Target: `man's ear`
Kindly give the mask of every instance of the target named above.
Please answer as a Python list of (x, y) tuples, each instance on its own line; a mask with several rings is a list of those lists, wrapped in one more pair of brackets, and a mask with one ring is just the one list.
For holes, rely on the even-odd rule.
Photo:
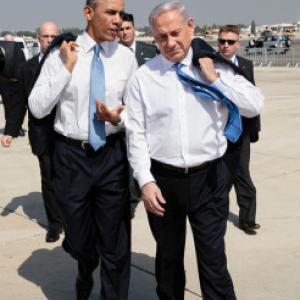
[(190, 30), (190, 33), (193, 35), (194, 34), (195, 26), (193, 18), (190, 17), (187, 23), (188, 26)]
[(94, 15), (94, 11), (92, 7), (87, 5), (84, 8), (84, 14), (87, 21), (91, 21)]

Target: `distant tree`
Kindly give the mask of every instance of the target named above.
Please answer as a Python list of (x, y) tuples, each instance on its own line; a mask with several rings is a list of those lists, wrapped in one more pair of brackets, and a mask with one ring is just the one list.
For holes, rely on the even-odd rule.
[(16, 34), (18, 36), (26, 36), (34, 38), (36, 37), (36, 32), (30, 31), (17, 31)]
[(1, 37), (3, 37), (8, 34), (14, 35), (14, 32), (9, 31), (5, 30), (7, 31), (2, 31), (1, 33)]
[(137, 30), (141, 32), (144, 32), (144, 36), (152, 36), (152, 34), (151, 30), (149, 26), (146, 26), (142, 27), (138, 27)]
[(78, 35), (83, 31), (82, 29), (75, 27), (71, 27), (69, 28), (62, 28), (61, 31), (63, 33), (70, 32), (75, 35), (77, 36)]
[(256, 34), (256, 25), (254, 20), (252, 20), (251, 24), (250, 28), (251, 26), (250, 31), (253, 36), (254, 35)]
[(195, 34), (196, 35), (201, 35), (202, 31), (201, 27), (197, 25), (196, 27), (195, 25), (195, 32), (194, 30)]

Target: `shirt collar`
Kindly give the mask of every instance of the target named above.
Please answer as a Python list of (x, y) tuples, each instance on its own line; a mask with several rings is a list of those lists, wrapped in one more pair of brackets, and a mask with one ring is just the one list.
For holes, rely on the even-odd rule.
[(235, 54), (231, 59), (231, 62), (236, 65), (238, 64), (237, 58)]
[[(186, 66), (190, 66), (192, 63), (193, 51), (191, 46), (190, 48), (187, 55), (186, 56), (180, 63)], [(166, 71), (170, 69), (175, 65), (174, 62), (173, 62), (169, 60), (163, 56), (162, 57), (162, 71)]]
[(222, 56), (226, 59), (230, 61), (234, 64), (237, 65), (238, 63), (238, 62), (237, 58), (235, 54), (229, 59), (228, 59), (220, 52), (219, 52), (221, 55)]
[(129, 47), (133, 52), (134, 54), (136, 51), (136, 42), (135, 39), (130, 47)]
[(44, 55), (44, 53), (40, 52), (39, 55), (39, 59), (38, 57), (39, 61), (40, 63)]
[[(85, 31), (80, 35), (79, 36), (77, 40), (77, 43), (81, 46), (85, 53), (87, 53), (92, 50), (96, 44), (96, 43), (90, 35)], [(105, 55), (108, 56), (109, 54), (110, 46), (109, 48), (110, 42), (103, 42), (99, 44), (101, 45), (101, 46)]]

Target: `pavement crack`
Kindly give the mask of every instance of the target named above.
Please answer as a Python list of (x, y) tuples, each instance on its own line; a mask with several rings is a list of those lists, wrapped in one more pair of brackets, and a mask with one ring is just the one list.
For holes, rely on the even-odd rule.
[(267, 180), (272, 179), (278, 178), (290, 175), (300, 173), (300, 169), (296, 169), (296, 170), (289, 172), (284, 172), (277, 175), (266, 177), (262, 178), (258, 180), (255, 181), (259, 182), (262, 182)]
[[(140, 271), (153, 277), (155, 277), (155, 276), (154, 272), (148, 270), (137, 265), (131, 263), (131, 267), (136, 269)], [(187, 288), (185, 288), (185, 291), (198, 297), (198, 298), (202, 298), (202, 296), (198, 293), (191, 290)]]
[(253, 151), (254, 154), (265, 156), (271, 156), (277, 158), (287, 159), (292, 160), (298, 160), (300, 161), (299, 157), (288, 156), (282, 155), (271, 153), (257, 151)]

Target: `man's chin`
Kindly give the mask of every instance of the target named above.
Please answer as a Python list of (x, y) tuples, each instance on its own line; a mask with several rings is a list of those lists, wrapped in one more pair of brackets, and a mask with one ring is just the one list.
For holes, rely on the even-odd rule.
[(184, 58), (184, 54), (182, 53), (175, 53), (173, 54), (168, 54), (168, 57), (167, 58), (171, 61), (175, 63), (177, 63), (183, 60)]

